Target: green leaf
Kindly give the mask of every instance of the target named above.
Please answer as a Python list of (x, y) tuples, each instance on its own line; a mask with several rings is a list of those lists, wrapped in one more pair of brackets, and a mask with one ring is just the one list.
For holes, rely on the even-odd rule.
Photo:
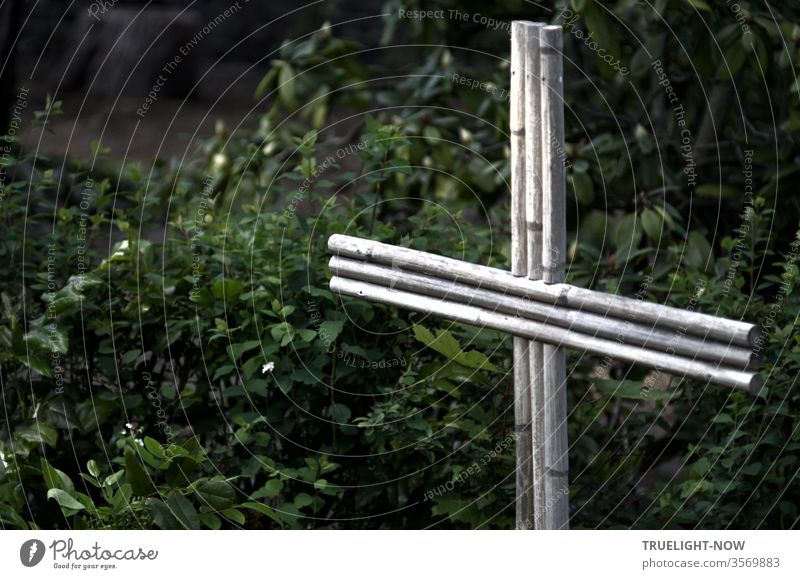
[(162, 500), (152, 497), (147, 499), (146, 504), (155, 523), (160, 528), (166, 530), (175, 530), (180, 529), (181, 526), (166, 504)]
[(643, 45), (637, 50), (630, 62), (630, 68), (631, 72), (635, 77), (640, 78), (647, 73), (655, 59), (662, 54), (666, 34), (661, 34), (657, 34), (647, 39)]
[(252, 379), (245, 382), (245, 389), (249, 392), (255, 394), (259, 396), (268, 396), (268, 384), (267, 380), (263, 379)]
[(262, 487), (262, 493), (264, 497), (269, 498), (275, 498), (281, 491), (283, 487), (283, 482), (276, 478), (272, 478)]
[(241, 507), (256, 511), (267, 516), (282, 526), (283, 526), (283, 519), (279, 516), (275, 510), (260, 502), (250, 501), (242, 504)]
[(678, 389), (656, 389), (651, 387), (647, 387), (642, 382), (629, 380), (596, 380), (593, 382), (597, 390), (607, 395), (630, 399), (645, 400), (663, 400), (672, 398), (678, 393)]
[(317, 335), (317, 331), (310, 329), (298, 329), (300, 330), (295, 330), (297, 335), (303, 342), (307, 343), (312, 341)]
[(200, 521), (196, 509), (188, 499), (181, 494), (175, 491), (171, 491), (167, 496), (167, 504), (171, 510), (173, 515), (181, 526), (185, 529), (191, 530), (200, 528)]
[[(256, 348), (261, 344), (261, 340), (250, 340), (244, 342), (232, 344), (227, 347), (228, 353), (233, 360), (238, 360), (241, 358), (242, 354)], [(219, 376), (215, 375), (215, 379)], [(228, 367), (233, 369), (233, 366)]]
[(44, 480), (48, 489), (61, 489), (68, 492), (72, 492), (74, 489), (74, 485), (70, 477), (63, 472), (51, 466), (46, 459), (41, 458), (40, 463)]
[(99, 478), (101, 473), (100, 469), (97, 463), (94, 459), (90, 459), (87, 463), (87, 469), (90, 474), (95, 478)]
[(165, 453), (163, 445), (154, 439), (150, 437), (144, 437), (144, 445), (147, 450), (154, 456), (161, 459), (165, 458)]
[(103, 481), (102, 486), (105, 487), (112, 487), (118, 484), (119, 480), (124, 476), (126, 470), (122, 469), (109, 476)]
[(140, 463), (134, 451), (130, 448), (126, 448), (124, 454), (126, 473), (126, 480), (131, 486), (132, 491), (134, 495), (143, 496), (149, 495), (155, 490), (152, 482), (149, 476)]
[(597, 3), (592, 2), (586, 6), (583, 16), (586, 26), (594, 38), (588, 42), (596, 41), (597, 49), (597, 61), (600, 72), (607, 78), (613, 77), (616, 73), (611, 64), (600, 57), (602, 50), (604, 58), (609, 58), (619, 63), (620, 57), (620, 50), (618, 38), (608, 17), (606, 9), (599, 7)]
[(734, 423), (733, 418), (729, 414), (723, 413), (718, 413), (714, 418), (712, 422), (719, 424), (725, 424)]
[(82, 479), (90, 484), (94, 487), (99, 489), (103, 487), (99, 481), (94, 477), (88, 474), (82, 472), (78, 474)]
[(438, 336), (434, 336), (426, 327), (416, 323), (413, 327), (415, 338), (422, 343), (449, 358), (454, 358), (461, 350), (460, 345), (449, 332), (440, 331)]
[(26, 366), (32, 370), (46, 377), (51, 378), (53, 377), (53, 370), (50, 360), (46, 357), (30, 350), (28, 353), (16, 354), (16, 358)]
[(629, 214), (620, 221), (615, 234), (615, 240), (617, 251), (617, 260), (622, 263), (627, 262), (631, 255), (638, 247), (641, 241), (642, 235), (642, 228), (637, 226), (637, 218), (636, 214)]
[(459, 342), (447, 331), (438, 329), (436, 337), (423, 326), (419, 324), (414, 324), (414, 334), (416, 339), (424, 344), (455, 362), (469, 368), (493, 371), (498, 371), (498, 368), (492, 364), (484, 354), (474, 350), (465, 353), (461, 348)]
[(221, 519), (216, 515), (212, 513), (200, 513), (199, 518), (202, 524), (209, 528), (213, 530), (217, 530), (221, 528)]
[(288, 62), (284, 62), (280, 69), (278, 80), (278, 88), (280, 97), (285, 106), (290, 109), (295, 109), (297, 105), (295, 87), (295, 73), (293, 68)]
[(457, 363), (468, 368), (475, 369), (479, 369), (493, 371), (498, 371), (500, 370), (489, 361), (487, 356), (482, 353), (475, 350), (465, 352), (461, 352), (454, 360)]
[(57, 431), (50, 424), (37, 420), (37, 421), (16, 429), (14, 435), (25, 441), (37, 444), (46, 444), (52, 447), (55, 447), (58, 437)]
[(642, 227), (649, 238), (654, 241), (658, 241), (661, 237), (663, 223), (663, 219), (659, 213), (651, 209), (647, 208), (642, 213), (640, 218), (641, 218)]
[(135, 361), (139, 357), (141, 353), (141, 349), (136, 349), (128, 352), (122, 356), (122, 362), (124, 365), (128, 365)]
[(102, 281), (91, 275), (73, 275), (68, 280), (66, 285), (55, 293), (44, 294), (43, 298), (48, 303), (48, 311), (57, 314), (61, 314), (73, 307), (78, 305), (85, 299), (83, 292), (88, 288), (94, 287), (102, 284)]
[(344, 326), (344, 321), (335, 321), (329, 320), (321, 323), (319, 330), (319, 337), (326, 343), (331, 343), (335, 341), (342, 331)]
[(331, 418), (338, 423), (346, 423), (350, 418), (352, 414), (350, 409), (346, 406), (342, 404), (335, 403), (330, 406), (329, 411)]
[(81, 510), (85, 508), (85, 506), (73, 497), (65, 490), (58, 488), (50, 488), (47, 493), (47, 499), (53, 499), (63, 508), (75, 510)]
[(256, 99), (261, 99), (266, 93), (270, 86), (277, 76), (279, 70), (277, 66), (273, 66), (269, 71), (262, 79), (256, 89), (254, 94)]
[(574, 193), (577, 198), (579, 203), (583, 205), (587, 205), (591, 204), (594, 198), (594, 185), (592, 180), (588, 173), (582, 172), (573, 172), (571, 175), (571, 182)]
[(313, 504), (313, 498), (306, 493), (300, 493), (295, 496), (293, 503), (298, 509), (300, 509)]
[(214, 509), (219, 511), (232, 507), (235, 497), (235, 492), (232, 486), (228, 482), (220, 480), (213, 480), (202, 483), (196, 490), (200, 499)]
[(242, 292), (243, 288), (243, 284), (237, 280), (229, 278), (216, 280), (212, 285), (212, 294), (217, 300), (224, 299), (227, 304), (231, 304), (236, 301), (238, 297)]
[(339, 488), (335, 485), (329, 484), (326, 479), (318, 479), (314, 481), (314, 486), (315, 490), (319, 491), (326, 494), (332, 495), (337, 494)]
[(28, 347), (35, 352), (41, 352), (67, 354), (68, 350), (68, 339), (66, 331), (64, 327), (60, 327), (55, 322), (47, 323), (43, 318), (39, 318), (31, 323), (31, 329), (24, 336), (24, 340), (28, 343)]
[(709, 471), (711, 467), (711, 462), (705, 457), (699, 458), (699, 460), (692, 464), (690, 468), (699, 475), (703, 476)]
[(243, 513), (237, 509), (233, 508), (229, 508), (221, 512), (221, 514), (230, 520), (235, 522), (240, 525), (244, 525), (245, 521), (245, 517)]
[(713, 252), (711, 247), (704, 235), (697, 231), (693, 231), (688, 235), (684, 251), (683, 259), (687, 267), (697, 270), (705, 269), (710, 260), (713, 264)]
[(233, 374), (236, 366), (232, 364), (227, 364), (217, 368), (213, 376), (212, 381), (218, 380), (221, 376), (225, 376)]

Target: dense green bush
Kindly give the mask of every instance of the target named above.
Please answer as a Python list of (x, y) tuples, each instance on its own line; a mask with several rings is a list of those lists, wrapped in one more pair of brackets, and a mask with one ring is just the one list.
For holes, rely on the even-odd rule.
[[(0, 249), (0, 374), (5, 424), (0, 436), (0, 519), (5, 527), (382, 528), (441, 526), (509, 528), (513, 525), (513, 399), (509, 337), (363, 302), (337, 298), (328, 289), (326, 238), (347, 232), (506, 268), (508, 250), (508, 161), (507, 60), (508, 33), (471, 22), (387, 19), (384, 42), (437, 45), (387, 50), (381, 61), (365, 65), (357, 44), (337, 38), (335, 25), (284, 46), (259, 88), (261, 127), (251, 135), (218, 129), (188, 160), (115, 169), (98, 143), (91, 159), (62, 166), (16, 147), (4, 165)], [(798, 206), (785, 181), (797, 168), (798, 93), (793, 73), (800, 35), (793, 9), (772, 16), (747, 6), (753, 53), (733, 12), (698, 1), (618, 2), (611, 8), (587, 0), (540, 15), (555, 22), (568, 9), (573, 30), (588, 30), (630, 69), (627, 78), (606, 67), (567, 29), (567, 153), (570, 190), (570, 282), (620, 293), (764, 324), (765, 388), (756, 396), (669, 379), (655, 392), (641, 387), (654, 377), (641, 368), (570, 353), (571, 498), (574, 527), (793, 527), (797, 522), (800, 395), (793, 386), (800, 369), (797, 332)], [(478, 3), (441, 1), (441, 7), (495, 19), (537, 18), (516, 2), (503, 9)], [(690, 176), (663, 77), (669, 80), (692, 128), (694, 182)], [(454, 74), (494, 84), (492, 92), (453, 82)], [(766, 86), (787, 100), (763, 107)], [(717, 138), (704, 144), (710, 109)], [(386, 13), (414, 4), (392, 0)], [(666, 77), (650, 64), (660, 57)]]

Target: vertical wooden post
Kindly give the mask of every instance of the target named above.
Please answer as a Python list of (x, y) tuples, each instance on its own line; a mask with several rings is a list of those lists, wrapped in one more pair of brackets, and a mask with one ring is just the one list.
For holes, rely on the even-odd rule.
[[(511, 262), (512, 274), (516, 276), (527, 275), (528, 243), (526, 229), (525, 195), (526, 155), (525, 115), (526, 65), (525, 51), (527, 44), (528, 28), (524, 21), (512, 22), (511, 48), (510, 115), (511, 151)], [(533, 471), (532, 456), (530, 371), (528, 361), (528, 339), (513, 337), (514, 357), (514, 398), (516, 445), (516, 529), (531, 529), (533, 518)]]
[[(564, 146), (564, 123), (562, 29), (558, 26), (545, 26), (541, 32), (542, 119), (543, 123), (542, 137), (543, 231), (543, 278), (546, 283), (561, 283), (565, 279), (566, 236)], [(549, 529), (567, 529), (569, 517), (568, 488), (568, 455), (565, 352), (563, 348), (545, 344), (543, 349), (544, 365), (545, 429), (545, 481), (547, 504), (545, 514), (545, 527)]]
[[(526, 221), (528, 255), (527, 274), (530, 279), (542, 279), (542, 273), (542, 105), (541, 100), (542, 88), (540, 58), (540, 36), (544, 23), (527, 23), (528, 33), (525, 54), (525, 122), (526, 144), (525, 181)], [(544, 412), (544, 351), (542, 342), (530, 341), (528, 361), (531, 384), (531, 404), (534, 518), (533, 525), (535, 529), (543, 529), (546, 504), (544, 446), (545, 435)]]

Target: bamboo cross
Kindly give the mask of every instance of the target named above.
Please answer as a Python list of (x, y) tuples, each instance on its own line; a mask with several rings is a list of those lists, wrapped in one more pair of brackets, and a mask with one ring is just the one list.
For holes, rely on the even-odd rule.
[(565, 347), (610, 356), (683, 377), (758, 393), (762, 384), (753, 350), (759, 329), (750, 324), (564, 284), (566, 243), (562, 39), (561, 27), (515, 20), (512, 26), (511, 101), (511, 155), (512, 231), (511, 272), (465, 262), (429, 253), (343, 235), (332, 235), (329, 241), (332, 292), (373, 301), (513, 334), (514, 340), (515, 422), (517, 435), (516, 464), (516, 526), (520, 529), (567, 529), (569, 524), (568, 459)]

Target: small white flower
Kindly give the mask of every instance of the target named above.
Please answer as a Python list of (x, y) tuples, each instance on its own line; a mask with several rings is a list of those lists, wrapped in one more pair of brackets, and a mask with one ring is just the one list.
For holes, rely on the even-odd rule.
[(144, 445), (143, 440), (141, 439), (135, 439), (135, 443), (143, 447)]
[(131, 423), (127, 423), (125, 424), (126, 428), (131, 429), (132, 429), (132, 425)]
[(275, 367), (275, 362), (271, 361), (266, 363), (262, 366), (262, 374), (269, 373), (273, 371)]

